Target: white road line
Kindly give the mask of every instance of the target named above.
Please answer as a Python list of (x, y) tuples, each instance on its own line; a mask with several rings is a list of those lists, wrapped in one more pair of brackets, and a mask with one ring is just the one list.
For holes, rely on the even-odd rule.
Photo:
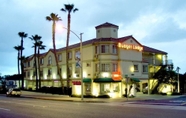
[(0, 108), (0, 110), (10, 111), (10, 109), (2, 108)]

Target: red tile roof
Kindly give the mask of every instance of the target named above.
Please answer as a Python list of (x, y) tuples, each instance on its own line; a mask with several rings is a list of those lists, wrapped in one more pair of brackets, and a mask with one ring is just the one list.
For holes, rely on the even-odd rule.
[(155, 53), (162, 54), (168, 54), (168, 53), (163, 51), (152, 48), (147, 46), (143, 45), (143, 52)]

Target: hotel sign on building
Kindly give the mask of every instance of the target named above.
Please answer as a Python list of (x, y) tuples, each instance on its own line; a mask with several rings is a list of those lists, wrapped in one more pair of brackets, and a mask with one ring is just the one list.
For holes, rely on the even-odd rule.
[(133, 50), (142, 51), (143, 49), (143, 47), (138, 45), (125, 44), (119, 43), (118, 42), (118, 47), (121, 48), (129, 50)]

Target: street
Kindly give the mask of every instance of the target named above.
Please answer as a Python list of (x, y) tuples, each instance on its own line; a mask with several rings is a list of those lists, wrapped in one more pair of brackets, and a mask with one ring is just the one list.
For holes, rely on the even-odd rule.
[(93, 103), (71, 102), (61, 101), (45, 100), (28, 98), (16, 97), (4, 97), (6, 96), (1, 94), (0, 97), (0, 118), (150, 118), (166, 118), (164, 117), (173, 118), (178, 117), (182, 118), (186, 117), (185, 111), (186, 107), (178, 106), (172, 106), (154, 105), (132, 104), (127, 102), (123, 102), (101, 103)]

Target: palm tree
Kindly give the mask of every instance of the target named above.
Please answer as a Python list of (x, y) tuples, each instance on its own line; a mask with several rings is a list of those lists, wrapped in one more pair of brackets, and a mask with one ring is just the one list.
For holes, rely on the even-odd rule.
[(39, 76), (39, 89), (41, 89), (41, 79), (40, 66), (40, 50), (44, 50), (46, 46), (41, 44), (43, 44), (42, 40), (41, 42), (40, 40), (38, 43), (38, 51), (37, 49), (38, 53), (37, 51), (38, 59), (38, 68), (39, 72), (38, 70), (39, 74), (38, 73)]
[[(21, 46), (19, 44), (18, 46), (14, 46), (14, 49), (17, 50), (18, 54), (17, 55), (17, 61), (18, 73), (20, 76), (20, 68), (19, 64), (20, 60), (20, 51), (23, 50)], [(19, 81), (19, 88), (21, 84), (20, 83), (20, 78)]]
[(62, 75), (61, 74), (59, 65), (56, 52), (55, 37), (56, 22), (63, 20), (58, 16), (58, 14), (51, 13), (49, 17), (48, 15), (46, 18), (46, 20), (51, 21), (53, 22), (52, 27), (52, 34), (53, 46), (53, 50), (54, 54), (57, 67), (57, 72), (59, 75), (61, 83), (62, 88), (62, 92), (63, 94), (64, 87), (63, 86), (63, 82)]
[(33, 34), (31, 38), (30, 36), (29, 38), (34, 41), (34, 46), (32, 46), (34, 49), (34, 63), (36, 78), (36, 90), (38, 90), (38, 76), (37, 63), (36, 59), (37, 55), (37, 50), (39, 43), (39, 42), (42, 37), (37, 35), (33, 36)]
[(79, 10), (76, 8), (74, 8), (74, 4), (64, 4), (64, 8), (61, 9), (61, 11), (68, 12), (67, 18), (68, 20), (67, 33), (66, 48), (66, 61), (67, 67), (66, 65), (67, 77), (67, 92), (69, 95), (69, 73), (70, 69), (69, 71), (68, 57), (68, 53), (69, 39), (70, 33), (71, 29), (70, 31), (71, 16), (71, 13), (72, 11), (75, 12)]
[[(21, 59), (23, 55), (22, 56), (23, 52), (23, 48), (24, 50), (23, 43), (23, 39), (27, 37), (27, 34), (24, 32), (19, 32), (18, 34), (21, 38), (21, 46), (22, 48), (20, 54), (21, 52), (20, 57)], [(21, 60), (21, 68), (22, 82), (22, 89), (24, 89), (24, 65), (22, 61), (22, 58)]]
[[(23, 74), (22, 72), (21, 77), (23, 79), (22, 84), (22, 89), (24, 89), (24, 83), (23, 85), (24, 81), (24, 73), (25, 75), (24, 70), (24, 64), (26, 60), (26, 58), (27, 57), (23, 56), (21, 58), (20, 56), (20, 61), (21, 63), (22, 61), (21, 66), (23, 70), (22, 69)], [(24, 50), (24, 48), (21, 49)]]

